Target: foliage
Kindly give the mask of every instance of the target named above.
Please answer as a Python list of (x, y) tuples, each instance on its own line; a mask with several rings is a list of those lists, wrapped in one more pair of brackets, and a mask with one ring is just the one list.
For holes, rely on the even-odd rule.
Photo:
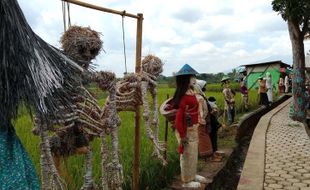
[(307, 30), (309, 33), (310, 29), (309, 27), (310, 11), (310, 1), (308, 0), (274, 0), (272, 3), (273, 9), (274, 11), (279, 12), (284, 20), (286, 21), (291, 18), (291, 19), (296, 20), (301, 27), (302, 30)]
[(216, 83), (220, 82), (222, 78), (224, 75), (225, 74), (221, 72), (216, 74), (208, 73), (203, 73), (197, 76), (197, 78), (203, 80), (207, 81), (208, 84)]
[[(226, 75), (222, 72), (220, 72), (216, 74), (210, 73), (202, 73), (198, 75), (197, 74), (197, 79), (204, 80), (209, 84), (219, 83), (224, 75)], [(173, 76), (168, 76), (160, 75), (158, 79), (160, 85), (161, 84), (168, 84), (166, 85), (170, 88), (172, 88), (176, 87), (175, 77)], [(237, 77), (238, 78), (236, 69), (233, 69), (231, 72), (227, 73), (227, 76), (231, 78), (232, 81), (236, 81)]]
[[(221, 92), (223, 91), (223, 87), (220, 83), (217, 83), (213, 84), (207, 84), (206, 89), (208, 90), (206, 91), (217, 92)], [(230, 83), (230, 88), (237, 92), (241, 91), (240, 90), (240, 84), (235, 82), (231, 82), (233, 83)]]
[(294, 67), (293, 75), (292, 90), (294, 99), (293, 100), (293, 108), (294, 110), (291, 115), (291, 119), (303, 122), (306, 118), (305, 105), (306, 105), (305, 100), (306, 100), (305, 93), (305, 62), (304, 43), (303, 43), (305, 36), (309, 37), (310, 25), (309, 27), (310, 17), (310, 0), (273, 0), (272, 2), (273, 10), (280, 13), (282, 17), (288, 24), (288, 28), (292, 46), (293, 54), (293, 69)]

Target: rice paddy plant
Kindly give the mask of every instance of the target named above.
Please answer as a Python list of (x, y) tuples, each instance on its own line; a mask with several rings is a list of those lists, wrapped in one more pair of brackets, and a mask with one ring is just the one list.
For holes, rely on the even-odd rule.
[[(177, 175), (180, 173), (179, 162), (179, 156), (176, 150), (177, 148), (177, 144), (175, 136), (170, 126), (168, 126), (168, 140), (167, 149), (168, 165), (164, 168), (159, 161), (152, 156), (153, 147), (144, 130), (144, 126), (141, 125), (140, 172), (140, 189), (161, 189), (167, 186), (170, 181)], [(124, 178), (124, 189), (131, 189), (132, 179), (134, 132), (134, 113), (128, 112), (122, 112), (120, 115), (122, 123), (119, 129), (119, 134), (120, 158), (123, 166)], [(39, 137), (32, 135), (31, 131), (33, 124), (30, 116), (26, 112), (24, 107), (20, 108), (19, 116), (14, 123), (17, 133), (26, 149), (30, 155), (35, 166), (38, 174), (40, 174), (40, 160)], [(63, 165), (64, 171), (60, 173), (66, 181), (69, 189), (75, 190), (80, 188), (83, 182), (84, 166), (84, 156), (78, 155), (80, 156), (73, 156), (68, 158)], [(101, 168), (100, 145), (100, 139), (96, 139), (91, 144), (93, 152), (93, 175), (98, 185), (100, 185)], [(171, 98), (174, 92), (173, 88), (162, 87), (158, 89), (158, 98), (159, 106), (165, 100), (168, 93)], [(218, 106), (223, 108), (224, 103), (222, 93), (218, 92), (206, 92), (207, 97), (214, 96), (217, 100)], [(163, 142), (165, 133), (165, 119), (160, 115), (160, 133), (159, 137)], [(250, 101), (251, 107), (256, 107), (256, 91), (254, 92), (250, 92)], [(236, 99), (237, 111), (241, 111), (241, 100), (240, 93), (237, 93)], [(105, 95), (101, 92), (98, 93), (100, 94), (99, 101), (102, 106), (103, 104)], [(143, 123), (141, 117), (141, 123)]]

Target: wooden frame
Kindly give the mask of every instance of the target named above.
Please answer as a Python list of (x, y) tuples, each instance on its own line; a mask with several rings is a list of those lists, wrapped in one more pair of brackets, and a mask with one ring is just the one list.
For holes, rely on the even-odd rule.
[[(100, 11), (118, 15), (125, 16), (137, 19), (137, 23), (136, 44), (136, 61), (135, 72), (140, 74), (141, 70), (141, 65), (142, 43), (142, 34), (143, 18), (143, 14), (139, 13), (136, 15), (128, 13), (125, 11), (119, 11), (94, 5), (80, 1), (74, 0), (61, 0), (63, 1), (84, 7)], [(141, 110), (140, 106), (136, 106), (135, 119), (135, 132), (134, 151), (133, 172), (133, 176), (132, 189), (135, 190), (139, 190), (139, 173), (140, 151), (140, 126)]]

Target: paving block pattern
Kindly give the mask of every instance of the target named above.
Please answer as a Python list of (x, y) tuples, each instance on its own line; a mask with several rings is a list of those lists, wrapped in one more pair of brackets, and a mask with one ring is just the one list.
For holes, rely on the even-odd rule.
[(265, 166), (264, 189), (267, 190), (279, 189), (304, 190), (310, 190), (310, 139), (305, 130), (303, 124), (291, 120), (288, 116), (290, 103), (281, 110), (272, 117), (266, 136), (266, 149)]

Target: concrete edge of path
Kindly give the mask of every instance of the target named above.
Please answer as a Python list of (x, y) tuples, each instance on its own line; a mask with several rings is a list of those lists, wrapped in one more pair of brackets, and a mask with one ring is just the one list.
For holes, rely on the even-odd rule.
[(265, 153), (266, 133), (272, 117), (286, 106), (293, 100), (290, 98), (284, 102), (261, 117), (254, 131), (249, 147), (246, 158), (241, 175), (239, 181), (238, 185), (237, 190), (263, 190), (264, 177)]

